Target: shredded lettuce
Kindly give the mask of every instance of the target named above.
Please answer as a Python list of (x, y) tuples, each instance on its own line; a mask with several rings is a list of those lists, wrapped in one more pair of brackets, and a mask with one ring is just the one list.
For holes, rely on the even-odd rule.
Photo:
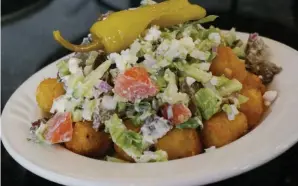
[(242, 85), (238, 80), (234, 79), (228, 81), (222, 85), (217, 89), (220, 95), (224, 97), (224, 96), (228, 96), (235, 92), (240, 91), (242, 89)]
[(215, 93), (215, 92), (210, 89), (206, 88), (202, 88), (195, 94), (196, 102), (197, 105), (202, 114), (203, 118), (207, 120), (209, 119), (216, 113), (220, 110), (220, 106), (222, 102), (222, 98)]
[(222, 106), (222, 110), (227, 114), (229, 120), (234, 120), (236, 115), (239, 113), (239, 112), (236, 106), (234, 105), (229, 104), (225, 104)]
[(167, 153), (165, 151), (161, 150), (158, 150), (154, 152), (150, 151), (145, 151), (143, 155), (136, 160), (137, 163), (154, 162), (160, 162), (167, 161), (168, 157)]
[(199, 66), (195, 64), (188, 65), (190, 64), (184, 64), (180, 62), (181, 63), (176, 63), (176, 66), (177, 68), (188, 76), (193, 78), (197, 81), (202, 83), (206, 83), (207, 82), (212, 78), (212, 74), (203, 70), (200, 69), (200, 66)]
[(93, 97), (93, 88), (94, 86), (104, 74), (109, 68), (112, 63), (112, 61), (108, 60), (104, 62), (93, 71), (91, 73), (87, 75), (81, 83), (77, 83), (77, 86), (74, 87), (74, 92), (73, 96), (77, 98), (81, 97), (85, 97), (89, 98)]
[(233, 46), (233, 43), (237, 40), (235, 28), (233, 28), (228, 32), (223, 34), (223, 38), (227, 46), (231, 46), (229, 47)]
[(140, 157), (144, 151), (145, 147), (143, 143), (143, 139), (141, 135), (140, 134), (127, 129), (120, 118), (116, 115), (118, 114), (114, 114), (110, 119), (105, 122), (106, 130), (109, 132), (114, 143), (122, 149), (130, 156), (134, 158)]
[(212, 22), (217, 18), (219, 17), (215, 15), (211, 15), (207, 16), (195, 22), (201, 24), (209, 22)]
[(194, 117), (192, 118), (191, 118), (187, 121), (183, 123), (176, 126), (176, 128), (182, 129), (187, 128), (195, 128), (200, 127), (201, 129), (203, 128), (203, 124), (201, 119), (198, 117)]
[(91, 51), (89, 54), (88, 58), (86, 60), (86, 65), (89, 66), (90, 64), (90, 66), (94, 64), (95, 61), (99, 54), (97, 51)]
[(86, 99), (83, 105), (83, 109), (82, 116), (85, 120), (91, 121), (92, 120), (92, 116), (96, 106), (96, 101), (95, 99), (91, 100)]
[(176, 77), (174, 73), (169, 69), (166, 69), (165, 73), (164, 78), (168, 83), (168, 85), (164, 91), (164, 92), (157, 94), (157, 98), (161, 99), (163, 101), (161, 102), (173, 104), (178, 103), (182, 103), (187, 105), (189, 101), (189, 96), (185, 93), (178, 92), (178, 88), (176, 82)]
[(235, 54), (240, 58), (242, 58), (242, 59), (246, 57), (245, 51), (245, 47), (243, 46), (241, 47), (235, 47), (232, 49)]
[(149, 146), (150, 145), (143, 140), (143, 136), (140, 134), (127, 129), (120, 118), (116, 115), (118, 114), (114, 114), (110, 119), (105, 122), (106, 130), (109, 132), (114, 143), (118, 146), (123, 150), (137, 162), (143, 162), (162, 161), (166, 161), (167, 159), (167, 153), (163, 151), (159, 151), (153, 152), (149, 151), (145, 151)]
[(238, 102), (240, 105), (247, 102), (249, 99), (249, 98), (240, 94), (238, 96)]
[(57, 66), (59, 75), (61, 77), (65, 76), (70, 74), (69, 67), (68, 69), (68, 64), (66, 60), (62, 60), (58, 62), (56, 66)]

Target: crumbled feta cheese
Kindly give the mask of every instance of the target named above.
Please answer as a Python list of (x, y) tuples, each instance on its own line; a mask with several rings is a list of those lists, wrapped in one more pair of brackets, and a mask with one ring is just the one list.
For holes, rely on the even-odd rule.
[(123, 59), (123, 61), (125, 61), (129, 64), (136, 64), (136, 63), (138, 59), (136, 56), (136, 54), (132, 55), (129, 49), (128, 49), (121, 51), (121, 55)]
[(202, 62), (204, 63), (199, 63), (198, 65), (201, 70), (205, 71), (209, 71), (211, 64), (206, 62)]
[(236, 106), (236, 105), (233, 104), (233, 105), (224, 104), (224, 106), (222, 108), (223, 111), (226, 112), (227, 116), (228, 116), (228, 120), (234, 120), (236, 115), (240, 113), (239, 112)]
[(277, 91), (269, 90), (271, 91), (266, 91), (263, 96), (265, 105), (267, 106), (271, 105), (273, 101), (277, 98)]
[(218, 84), (218, 78), (215, 76), (213, 76), (210, 81), (211, 84), (215, 86)]
[(161, 31), (160, 31), (158, 26), (155, 25), (151, 27), (148, 31), (145, 37), (143, 38), (147, 41), (154, 41), (159, 39), (161, 34)]
[(113, 61), (115, 64), (116, 62), (116, 67), (118, 68), (120, 72), (123, 72), (126, 68), (126, 64), (124, 60), (123, 62), (121, 55), (117, 53), (112, 53), (109, 55), (109, 59)]
[(143, 63), (145, 66), (145, 67), (149, 68), (153, 68), (151, 67), (157, 63), (157, 62), (152, 55), (146, 54), (144, 56), (145, 59)]
[(193, 29), (192, 25), (185, 27), (182, 33), (183, 38), (184, 37), (186, 37), (190, 36), (191, 33)]
[(66, 86), (68, 82), (68, 80), (70, 77), (70, 75), (65, 75), (67, 76), (60, 77), (61, 80)]
[(186, 77), (186, 83), (190, 86), (195, 82), (197, 81), (193, 78), (191, 77)]
[(61, 113), (65, 111), (66, 107), (66, 105), (67, 101), (64, 96), (59, 96), (61, 97), (56, 98), (53, 103), (52, 107), (50, 111), (51, 113), (55, 113), (56, 112)]
[(79, 65), (81, 62), (81, 60), (77, 58), (70, 58), (68, 62), (69, 70), (72, 74), (74, 74), (82, 70), (81, 69), (79, 66)]
[(139, 52), (141, 48), (141, 44), (140, 44), (138, 39), (137, 39), (131, 44), (130, 49), (130, 54), (136, 56), (138, 52)]
[(143, 0), (139, 3), (142, 5), (151, 5), (156, 4), (156, 2), (152, 0)]
[(190, 56), (196, 59), (205, 60), (207, 60), (209, 58), (210, 54), (210, 52), (206, 51), (207, 52), (203, 52), (197, 49), (193, 50), (190, 54)]
[(236, 115), (239, 113), (239, 112), (235, 105), (230, 105), (231, 110), (232, 111), (228, 113), (228, 120), (234, 120)]
[(209, 33), (208, 39), (215, 43), (215, 44), (219, 45), (221, 42), (221, 38), (219, 34), (220, 33), (211, 33), (210, 35)]
[(111, 110), (115, 110), (117, 103), (116, 99), (113, 98), (115, 97), (109, 96), (105, 95), (107, 96), (103, 96), (102, 100), (101, 105), (104, 109)]
[(169, 48), (171, 44), (170, 40), (164, 39), (166, 40), (163, 40), (157, 48), (156, 51), (156, 55), (164, 55), (164, 54)]
[(189, 37), (184, 37), (179, 40), (180, 41), (180, 45), (185, 47), (188, 51), (192, 51), (194, 49), (195, 45), (192, 38), (188, 36)]
[(118, 71), (122, 72), (124, 71), (131, 66), (131, 64), (135, 64), (137, 62), (138, 58), (134, 55), (131, 54), (129, 49), (128, 49), (121, 51), (121, 55), (117, 53), (112, 53), (109, 55), (109, 59), (116, 63), (116, 67), (120, 70)]
[(169, 47), (168, 51), (166, 51), (165, 55), (164, 53), (165, 58), (169, 60), (170, 61), (171, 61), (175, 58), (180, 56), (180, 53), (179, 48), (181, 47), (179, 41), (175, 39), (173, 39)]

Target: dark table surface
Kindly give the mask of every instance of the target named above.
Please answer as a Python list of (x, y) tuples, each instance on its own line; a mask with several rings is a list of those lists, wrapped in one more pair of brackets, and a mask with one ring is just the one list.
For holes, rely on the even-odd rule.
[[(51, 31), (58, 28), (63, 32), (64, 36), (74, 42), (79, 41), (88, 33), (88, 29), (100, 14), (111, 8), (118, 9), (122, 9), (136, 4), (135, 1), (116, 0), (112, 1), (78, 0), (62, 0), (50, 1), (24, 0), (24, 2), (19, 4), (21, 9), (28, 1), (38, 5), (34, 6), (30, 5), (29, 11), (13, 12), (19, 7), (12, 7), (12, 2), (3, 4), (6, 11), (2, 12), (1, 45), (2, 43), (1, 54), (2, 65), (1, 72), (1, 110), (15, 89), (30, 76), (51, 62), (67, 54), (69, 52), (57, 45), (52, 38)], [(191, 2), (197, 2), (206, 8), (209, 13), (221, 16), (214, 24), (220, 28), (227, 29), (235, 26), (238, 31), (249, 32), (258, 32), (262, 35), (281, 42), (297, 50), (298, 50), (298, 0), (214, 0), (212, 1), (202, 0), (194, 1)], [(282, 186), (298, 186), (298, 143), (286, 152), (275, 159), (260, 167), (236, 177), (210, 185), (217, 186), (232, 186), (236, 185), (249, 186), (259, 185)], [(3, 185), (36, 186), (58, 185), (35, 175), (22, 167), (11, 158), (1, 143), (1, 176)]]

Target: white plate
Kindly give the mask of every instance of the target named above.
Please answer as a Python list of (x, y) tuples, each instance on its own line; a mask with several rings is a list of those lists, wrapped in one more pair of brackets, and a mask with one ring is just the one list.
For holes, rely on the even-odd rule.
[[(162, 186), (200, 185), (218, 181), (243, 173), (269, 161), (288, 149), (298, 140), (298, 134), (297, 109), (298, 101), (297, 97), (298, 93), (298, 75), (297, 71), (298, 67), (298, 52), (285, 45), (269, 39), (264, 38), (265, 42), (271, 47), (274, 62), (278, 62), (283, 67), (283, 71), (275, 78), (271, 88), (279, 91), (279, 97), (272, 106), (270, 113), (266, 116), (263, 122), (254, 130), (231, 144), (207, 153), (188, 158), (161, 163), (131, 164), (111, 163), (92, 159), (75, 154), (59, 146), (51, 146), (35, 144), (26, 140), (31, 122), (36, 120), (39, 116), (39, 110), (35, 101), (35, 90), (40, 81), (48, 77), (55, 77), (56, 73), (55, 64), (51, 64), (34, 75), (18, 88), (7, 103), (2, 115), (2, 137), (3, 143), (10, 155), (19, 163), (27, 169), (40, 176), (50, 180), (61, 184), (77, 186), (94, 185), (101, 186), (106, 185), (111, 186), (118, 185), (137, 186), (146, 185), (151, 186), (155, 185)], [(242, 33), (238, 33), (241, 39), (246, 40), (249, 35)]]

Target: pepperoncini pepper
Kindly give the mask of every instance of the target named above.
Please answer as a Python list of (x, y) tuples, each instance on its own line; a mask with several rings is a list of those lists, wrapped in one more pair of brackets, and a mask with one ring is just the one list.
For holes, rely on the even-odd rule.
[(131, 10), (125, 10), (113, 13), (103, 20), (95, 22), (90, 30), (92, 37), (92, 43), (85, 45), (75, 45), (70, 43), (61, 36), (59, 31), (55, 31), (53, 32), (55, 40), (56, 40), (67, 49), (77, 52), (85, 52), (102, 49), (106, 51), (107, 53), (118, 52), (126, 48), (151, 24), (157, 25), (163, 27), (170, 26), (192, 20), (203, 18), (206, 14), (206, 10), (197, 5), (193, 5), (188, 2), (188, 0), (171, 0), (152, 5), (149, 5)]

